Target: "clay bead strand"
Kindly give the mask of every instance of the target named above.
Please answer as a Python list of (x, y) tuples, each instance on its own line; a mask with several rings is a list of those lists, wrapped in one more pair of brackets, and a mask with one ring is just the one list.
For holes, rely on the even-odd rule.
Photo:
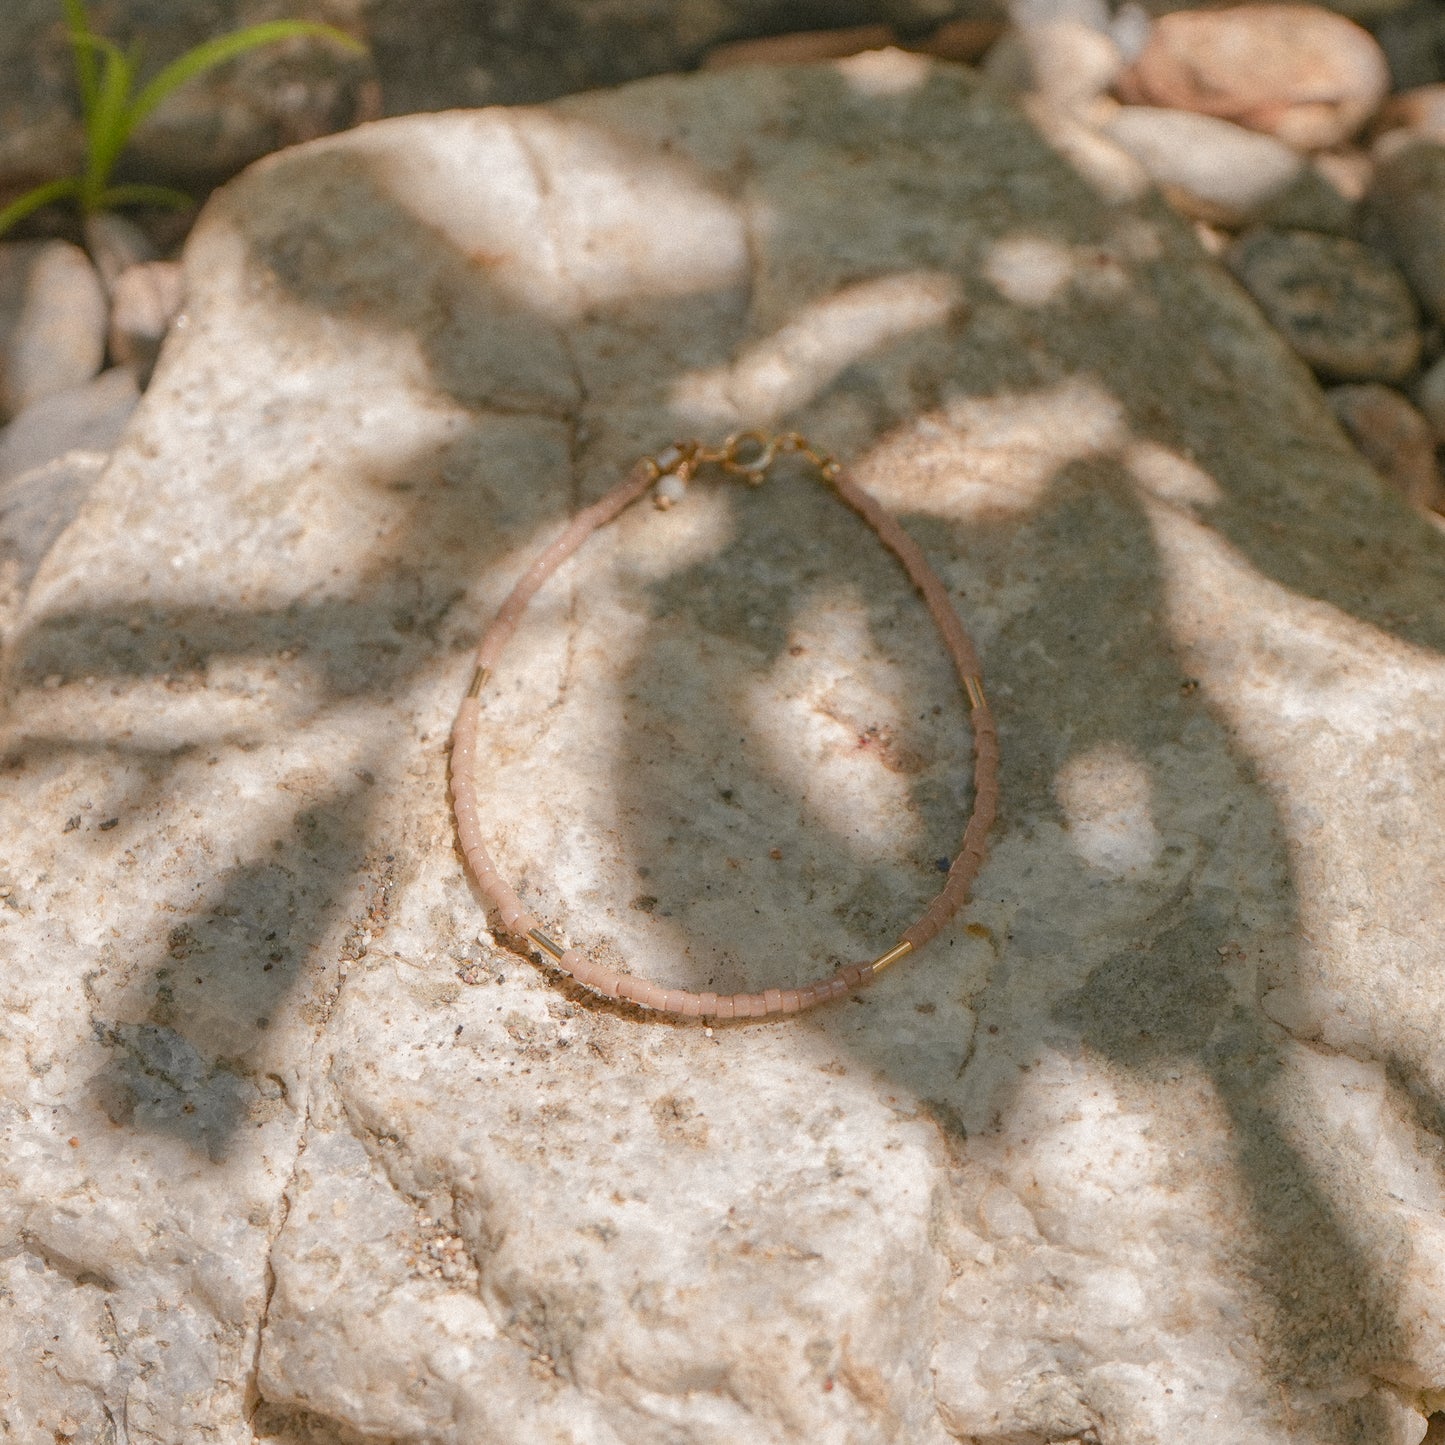
[[(459, 709), (452, 733), (450, 787), (460, 847), (473, 877), (511, 935), (537, 950), (579, 985), (603, 997), (677, 1017), (727, 1020), (792, 1015), (843, 997), (874, 981), (884, 970), (937, 935), (965, 902), (985, 856), (985, 841), (997, 814), (999, 750), (996, 725), (983, 694), (978, 654), (942, 583), (915, 540), (868, 494), (849, 481), (836, 462), (793, 433), (778, 437), (742, 432), (714, 450), (686, 441), (639, 462), (618, 485), (580, 513), (520, 576), (479, 643), (471, 686)], [(474, 780), (483, 685), (535, 593), (588, 538), (658, 483), (657, 505), (669, 506), (701, 465), (712, 462), (757, 484), (779, 453), (800, 452), (814, 464), (844, 502), (858, 513), (899, 561), (926, 604), (969, 700), (974, 738), (974, 809), (942, 890), (893, 947), (872, 962), (844, 965), (828, 976), (798, 987), (728, 995), (668, 988), (611, 967), (552, 940), (499, 873), (484, 843)]]

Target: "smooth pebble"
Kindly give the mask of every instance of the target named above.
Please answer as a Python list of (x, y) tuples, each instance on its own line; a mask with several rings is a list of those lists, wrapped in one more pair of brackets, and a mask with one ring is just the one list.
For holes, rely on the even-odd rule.
[(97, 374), (104, 360), (107, 306), (99, 275), (82, 249), (65, 241), (7, 243), (0, 246), (0, 412), (13, 417), (39, 398), (83, 384)]
[(1383, 51), (1367, 31), (1340, 15), (1317, 6), (1249, 4), (1218, 10), (1185, 10), (1158, 18), (1138, 59), (1120, 80), (1120, 94), (1128, 101), (1170, 107), (1231, 120), (1303, 150), (1322, 149), (1346, 141), (1370, 118), (1389, 90), (1389, 70)]
[(85, 385), (39, 399), (0, 431), (0, 484), (74, 450), (109, 452), (114, 448), (139, 398), (134, 378), (123, 368), (112, 368)]
[(1104, 135), (1138, 162), (1177, 208), (1196, 219), (1227, 226), (1269, 222), (1333, 231), (1347, 225), (1352, 210), (1347, 200), (1284, 143), (1225, 120), (1186, 111), (1139, 105), (1118, 108), (1101, 127)]
[(1431, 424), (1438, 442), (1445, 445), (1445, 357), (1440, 357), (1424, 374), (1416, 384), (1415, 395), (1416, 404)]
[(183, 301), (183, 274), (179, 262), (152, 261), (127, 267), (116, 279), (113, 291), (109, 338), (110, 353), (115, 361), (131, 369), (142, 387), (147, 384), (158, 356), (161, 344)]
[(84, 218), (83, 231), (86, 248), (108, 294), (113, 294), (117, 280), (124, 271), (133, 266), (158, 259), (159, 253), (148, 235), (133, 221), (117, 212), (100, 212)]
[(1422, 509), (1439, 509), (1442, 503), (1441, 482), (1435, 454), (1435, 437), (1429, 421), (1400, 392), (1375, 382), (1339, 386), (1326, 393), (1333, 410), (1351, 439), (1377, 472), (1412, 505)]
[(1371, 233), (1392, 254), (1426, 310), (1438, 321), (1445, 322), (1445, 145), (1418, 140), (1380, 162), (1365, 201)]
[(1246, 234), (1229, 249), (1226, 258), (1231, 270), (1291, 346), (1319, 375), (1335, 381), (1400, 381), (1417, 365), (1422, 344), (1418, 310), (1408, 285), (1395, 267), (1372, 250), (1348, 238), (1301, 231), (1259, 231)]

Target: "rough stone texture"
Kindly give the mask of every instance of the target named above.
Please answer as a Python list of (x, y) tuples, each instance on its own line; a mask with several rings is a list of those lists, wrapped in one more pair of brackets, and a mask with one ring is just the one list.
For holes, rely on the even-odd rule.
[(1442, 502), (1441, 480), (1436, 461), (1436, 438), (1429, 420), (1399, 392), (1377, 383), (1338, 386), (1330, 391), (1329, 400), (1339, 420), (1368, 461), (1413, 505), (1425, 509), (1438, 508)]
[[(43, 566), (8, 644), (3, 843), (3, 1410), (19, 1439), (126, 1428), (129, 1441), (694, 1444), (1095, 1440), (1112, 1445), (1418, 1442), (1425, 1392), (1445, 1389), (1440, 926), (1445, 540), (1385, 491), (1338, 431), (1312, 379), (1180, 221), (1155, 201), (1117, 205), (957, 71), (887, 54), (834, 66), (664, 80), (534, 111), (397, 120), (273, 157), (215, 199), (188, 246), (189, 307), (113, 463)], [(1003, 819), (974, 904), (938, 944), (832, 1012), (759, 1027), (674, 1027), (581, 997), (491, 938), (458, 861), (445, 805), (445, 739), (482, 620), (539, 545), (638, 454), (682, 433), (794, 424), (843, 454), (928, 550), (978, 633), (1005, 746)], [(796, 474), (755, 490), (701, 484), (666, 514), (639, 508), (597, 539), (537, 602), (489, 692), (485, 793), (499, 862), (557, 932), (663, 979), (754, 987), (874, 953), (931, 892), (968, 809), (962, 705), (922, 610), (867, 530)]]
[(1445, 322), (1445, 145), (1416, 140), (1380, 162), (1367, 197), (1368, 220), (1374, 234), (1394, 256), (1426, 309), (1439, 321)]
[(0, 243), (0, 418), (11, 417), (43, 397), (84, 384), (99, 371), (104, 359), (107, 310), (105, 295), (94, 267), (80, 248), (64, 241)]
[(1221, 225), (1271, 224), (1326, 231), (1340, 230), (1350, 224), (1352, 206), (1302, 158), (1282, 142), (1221, 119), (1192, 112), (1140, 105), (1124, 106), (1103, 120), (1101, 133), (1135, 159), (1181, 211), (1200, 220)]
[(1364, 246), (1347, 238), (1304, 232), (1261, 231), (1250, 232), (1233, 245), (1227, 257), (1231, 269), (1296, 352), (1321, 375), (1338, 381), (1400, 381), (1415, 369), (1422, 347), (1419, 312), (1406, 281), (1391, 264)]
[(1120, 81), (1120, 92), (1127, 100), (1209, 114), (1268, 133), (1301, 149), (1322, 149), (1347, 140), (1368, 120), (1388, 92), (1390, 75), (1383, 51), (1367, 31), (1341, 16), (1314, 5), (1245, 4), (1216, 10), (1183, 10), (1161, 17), (1151, 29), (1145, 48)]

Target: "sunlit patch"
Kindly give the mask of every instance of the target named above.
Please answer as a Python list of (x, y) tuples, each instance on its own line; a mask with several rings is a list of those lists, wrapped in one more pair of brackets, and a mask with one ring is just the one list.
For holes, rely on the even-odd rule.
[(1070, 380), (1049, 391), (951, 399), (943, 412), (924, 415), (888, 435), (853, 466), (856, 477), (885, 504), (900, 509), (935, 511), (946, 516), (980, 519), (1031, 511), (1038, 507), (1055, 475), (1072, 461), (1115, 451), (1127, 434), (1121, 406), (1110, 393), (1088, 380)]
[(1023, 235), (1002, 238), (994, 243), (983, 263), (983, 273), (1004, 298), (1024, 306), (1040, 306), (1056, 300), (1075, 274), (1075, 263), (1069, 247), (1041, 237)]
[(1118, 300), (1129, 294), (1129, 263), (1142, 239), (1128, 234), (1110, 244), (1071, 246), (1038, 235), (1020, 234), (1001, 238), (992, 245), (982, 264), (985, 276), (1006, 300), (1025, 307), (1040, 307), (1062, 299), (1067, 291), (1098, 301)]
[[(545, 317), (568, 319), (591, 307), (637, 297), (679, 296), (719, 290), (744, 280), (748, 263), (745, 228), (737, 206), (707, 186), (696, 168), (585, 123), (535, 110), (430, 118), (410, 135), (403, 163), (394, 132), (356, 132), (348, 144), (372, 152), (394, 200), (472, 259), (490, 280)], [(471, 186), (458, 186), (456, 176), (474, 171), (481, 155), (486, 165)]]
[(1108, 744), (1070, 758), (1057, 773), (1053, 790), (1068, 824), (1068, 839), (1075, 852), (1089, 865), (1118, 878), (1152, 865), (1159, 856), (1162, 842), (1153, 818), (1148, 767), (1120, 744)]
[(816, 594), (802, 603), (791, 633), (792, 649), (751, 686), (747, 708), (750, 735), (761, 748), (771, 773), (798, 791), (809, 818), (867, 858), (906, 856), (922, 826), (910, 806), (910, 763), (900, 767), (895, 740), (907, 729), (901, 701), (909, 691), (897, 665), (882, 655), (870, 631), (862, 599), (842, 587)]
[[(651, 506), (635, 508), (616, 525), (629, 533), (646, 532), (647, 544), (627, 547), (622, 553), (627, 571), (635, 578), (655, 581), (697, 567), (722, 552), (735, 537), (737, 529), (732, 499), (726, 489), (698, 484), (689, 488), (680, 503), (661, 513)], [(531, 541), (530, 545), (534, 556), (538, 544)]]
[(957, 279), (946, 273), (926, 271), (896, 274), (862, 282), (800, 307), (792, 320), (766, 339), (751, 346), (734, 364), (684, 376), (675, 389), (671, 404), (678, 415), (698, 423), (763, 424), (807, 404), (845, 368), (900, 337), (943, 322), (960, 299)]
[(889, 47), (846, 58), (836, 63), (836, 68), (853, 90), (868, 97), (889, 97), (907, 93), (924, 86), (934, 63), (923, 56)]
[(1129, 471), (1145, 490), (1159, 500), (1182, 506), (1212, 506), (1223, 502), (1223, 492), (1213, 477), (1196, 463), (1161, 445), (1143, 441), (1130, 444), (1125, 454), (1125, 462)]

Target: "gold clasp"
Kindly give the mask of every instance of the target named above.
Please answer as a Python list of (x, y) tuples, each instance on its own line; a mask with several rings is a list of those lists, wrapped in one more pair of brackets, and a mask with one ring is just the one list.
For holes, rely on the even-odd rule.
[(742, 476), (750, 485), (758, 485), (763, 481), (777, 454), (776, 441), (762, 432), (749, 430), (736, 433), (726, 439), (721, 449), (721, 455), (718, 459), (725, 470), (733, 474)]
[(675, 478), (670, 489), (659, 497), (659, 505), (669, 505), (678, 498), (672, 492), (691, 480), (700, 467), (714, 463), (728, 473), (742, 477), (752, 486), (760, 485), (779, 456), (795, 452), (810, 461), (826, 479), (831, 480), (839, 474), (840, 466), (830, 454), (814, 446), (796, 431), (774, 436), (761, 431), (749, 429), (729, 435), (719, 446), (710, 447), (696, 440), (686, 440), (673, 443), (655, 456), (644, 459), (656, 483)]

